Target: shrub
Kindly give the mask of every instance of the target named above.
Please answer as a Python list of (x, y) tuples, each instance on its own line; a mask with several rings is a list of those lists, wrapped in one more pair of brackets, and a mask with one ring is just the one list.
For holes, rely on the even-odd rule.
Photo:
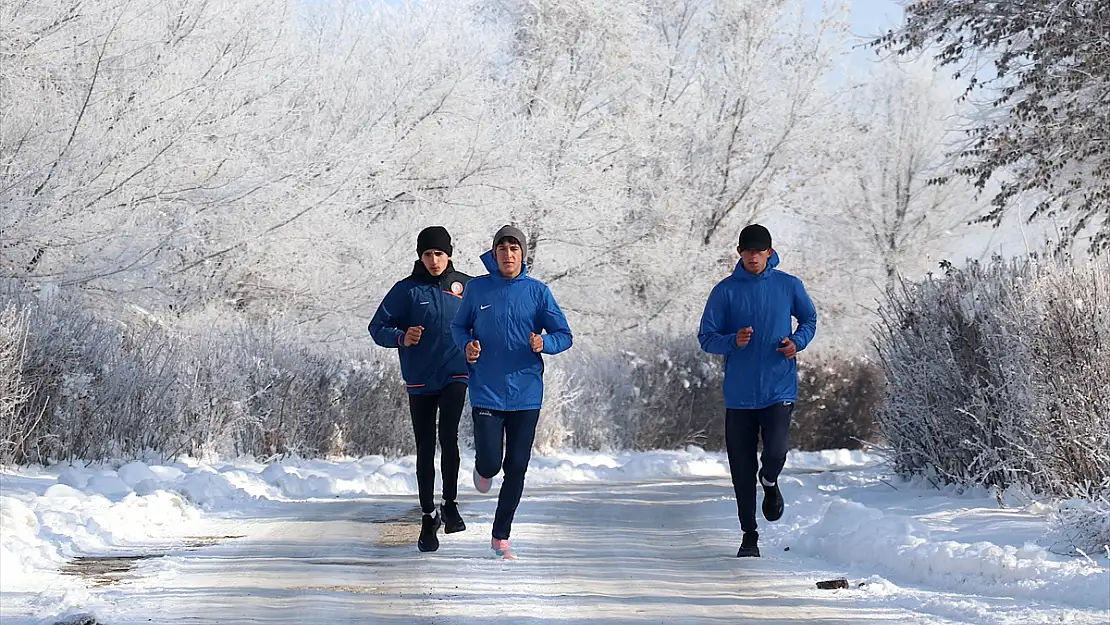
[[(568, 446), (584, 448), (669, 449), (695, 445), (718, 451), (724, 449), (723, 359), (704, 353), (694, 337), (668, 337), (647, 334), (623, 349), (580, 349), (558, 364), (574, 372), (568, 388), (573, 394), (557, 417)], [(858, 448), (875, 434), (871, 414), (881, 396), (881, 372), (876, 365), (861, 359), (825, 359), (805, 353), (800, 357), (799, 392), (791, 434), (791, 445), (806, 450), (848, 447)]]
[[(27, 337), (27, 328), (25, 315), (12, 304), (0, 311), (0, 464), (9, 464), (24, 455), (26, 433), (35, 430), (33, 420), (37, 415), (22, 409), (32, 393), (25, 383), (23, 375), (23, 366)], [(24, 422), (25, 418), (32, 422)]]
[(875, 340), (888, 384), (883, 408), (878, 412), (880, 433), (891, 446), (896, 469), (904, 473), (930, 473), (946, 481), (1000, 487), (1023, 484), (1036, 492), (1065, 497), (1110, 479), (1110, 348), (1110, 259), (1104, 258), (1078, 265), (1061, 260), (973, 263), (962, 269), (947, 266), (944, 277), (931, 277), (918, 284), (904, 283), (888, 294)]
[(791, 436), (792, 446), (809, 451), (827, 449), (860, 449), (865, 443), (876, 442), (877, 429), (873, 416), (883, 396), (884, 384), (881, 368), (872, 361), (859, 357), (833, 360), (825, 358), (811, 364), (802, 361), (799, 370), (799, 393)]
[[(312, 349), (297, 338), (283, 336), (271, 325), (222, 320), (191, 334), (137, 318), (126, 324), (97, 317), (80, 301), (57, 296), (39, 300), (7, 290), (9, 311), (0, 318), (0, 383), (24, 389), (23, 394), (5, 392), (4, 413), (0, 413), (1, 461), (22, 463), (78, 458), (93, 460), (134, 456), (152, 451), (165, 455), (250, 455), (403, 454), (413, 450), (405, 393), (393, 355), (373, 349), (360, 359)], [(17, 364), (8, 355), (25, 337), (26, 345)]]
[[(228, 457), (246, 454), (264, 458), (292, 454), (306, 457), (373, 454), (398, 455), (414, 452), (406, 395), (394, 352), (365, 344), (347, 352), (319, 348), (295, 334), (283, 333), (275, 322), (238, 315), (176, 319), (171, 327), (143, 314), (121, 321), (96, 315), (78, 295), (57, 293), (41, 298), (6, 290), (10, 311), (0, 318), (0, 381), (9, 388), (0, 415), (2, 462), (45, 462), (61, 458), (95, 460), (136, 456), (154, 452), (170, 457), (180, 455)], [(665, 449), (696, 445), (715, 450), (724, 450), (722, 359), (702, 352), (694, 336), (644, 335), (620, 348), (582, 347), (548, 361), (545, 403), (536, 442), (537, 449)], [(792, 437), (802, 449), (855, 446), (872, 434), (868, 415), (878, 377), (865, 361), (847, 360), (811, 364), (806, 353), (802, 359), (801, 391)], [(472, 443), (471, 419), (466, 411), (459, 429), (463, 446)]]

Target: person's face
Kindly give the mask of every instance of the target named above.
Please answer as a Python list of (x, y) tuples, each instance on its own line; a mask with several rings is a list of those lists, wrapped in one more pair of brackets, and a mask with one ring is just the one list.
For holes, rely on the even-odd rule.
[(421, 260), (428, 271), (431, 275), (437, 277), (443, 274), (446, 270), (450, 257), (444, 252), (440, 250), (430, 249), (424, 251), (421, 256)]
[(521, 246), (517, 242), (505, 240), (499, 243), (495, 248), (495, 256), (500, 273), (505, 277), (509, 278), (513, 278), (517, 276), (521, 273), (522, 261), (522, 251)]
[(773, 253), (773, 249), (761, 250), (747, 250), (738, 248), (744, 268), (749, 273), (757, 275), (762, 273), (766, 269), (767, 264)]

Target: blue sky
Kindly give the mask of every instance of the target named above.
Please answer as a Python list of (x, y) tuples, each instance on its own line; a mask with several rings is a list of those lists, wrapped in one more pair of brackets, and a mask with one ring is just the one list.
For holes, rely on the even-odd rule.
[(853, 33), (860, 36), (871, 36), (881, 33), (897, 25), (901, 20), (903, 12), (900, 3), (893, 0), (853, 0), (852, 5), (851, 18)]
[[(851, 0), (850, 22), (852, 34), (863, 39), (869, 39), (898, 26), (902, 22), (903, 10), (900, 2), (895, 0)], [(854, 64), (861, 64), (877, 60), (875, 51), (868, 48), (857, 48), (853, 50), (851, 59)], [(820, 0), (809, 0), (819, 6)]]

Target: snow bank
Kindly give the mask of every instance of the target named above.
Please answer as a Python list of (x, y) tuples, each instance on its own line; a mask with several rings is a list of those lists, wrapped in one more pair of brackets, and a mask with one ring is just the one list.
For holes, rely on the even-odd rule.
[(23, 605), (16, 612), (27, 610), (52, 617), (43, 622), (54, 623), (59, 615), (77, 614), (103, 604), (98, 594), (79, 577), (62, 574), (62, 567), (75, 556), (142, 553), (151, 545), (175, 543), (185, 537), (204, 535), (207, 525), (200, 510), (178, 493), (160, 488), (161, 484), (146, 467), (128, 466), (116, 471), (71, 467), (54, 472), (31, 469), (17, 473), (0, 473), (0, 576), (0, 597), (5, 598), (5, 623), (16, 617), (11, 612), (16, 604)]
[[(690, 447), (683, 451), (660, 451), (611, 454), (566, 452), (533, 459), (528, 474), (528, 484), (551, 484), (592, 482), (607, 483), (692, 478), (729, 478), (729, 468), (726, 455), (722, 453), (710, 453), (696, 447)], [(859, 451), (835, 450), (816, 452), (804, 452), (793, 450), (788, 455), (785, 473), (843, 470), (875, 465), (882, 461), (879, 457)]]
[(64, 562), (76, 555), (121, 552), (166, 539), (197, 533), (201, 524), (199, 510), (174, 492), (163, 490), (141, 495), (131, 491), (123, 493), (120, 479), (102, 475), (90, 475), (86, 481), (86, 491), (59, 482), (49, 486), (41, 496), (4, 485), (5, 495), (0, 496), (0, 592), (41, 590), (54, 581), (42, 576), (53, 575)]
[[(775, 531), (773, 541), (779, 545), (789, 545), (795, 552), (851, 567), (861, 573), (883, 575), (898, 583), (915, 584), (957, 592), (1004, 596), (1110, 611), (1110, 570), (1094, 560), (1056, 556), (1037, 543), (1048, 527), (1043, 506), (1030, 506), (1030, 510), (1000, 510), (996, 500), (975, 491), (966, 493), (928, 491), (918, 484), (901, 484), (888, 495), (856, 485), (843, 486), (832, 496), (818, 496), (810, 489), (802, 488), (788, 508), (793, 523), (785, 533)], [(787, 489), (801, 484), (783, 485)], [(827, 491), (836, 487), (824, 484)]]
[[(150, 494), (162, 489), (180, 493), (191, 502), (206, 509), (222, 509), (253, 500), (286, 500), (416, 494), (415, 457), (388, 460), (378, 455), (356, 459), (328, 460), (290, 459), (266, 465), (245, 459), (208, 465), (191, 460), (161, 466), (132, 463), (115, 471), (68, 468), (58, 476), (58, 482), (79, 490), (86, 490), (117, 500), (130, 494)], [(726, 455), (691, 447), (686, 450), (625, 453), (568, 452), (534, 457), (529, 468), (528, 483), (535, 486), (574, 483), (607, 483), (692, 478), (724, 478), (729, 475)], [(841, 450), (821, 452), (790, 452), (786, 471), (830, 471), (868, 466), (879, 462), (875, 456), (856, 451)], [(459, 477), (460, 487), (469, 487), (473, 458), (464, 456)]]

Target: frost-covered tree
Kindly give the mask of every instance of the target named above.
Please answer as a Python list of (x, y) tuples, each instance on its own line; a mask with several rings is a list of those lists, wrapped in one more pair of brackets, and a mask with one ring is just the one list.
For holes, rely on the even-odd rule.
[(345, 310), (379, 284), (380, 261), (398, 232), (432, 207), (478, 202), (471, 189), (492, 184), (487, 175), (497, 169), (494, 146), (485, 132), (490, 59), (495, 55), (467, 4), (377, 5), (341, 0), (307, 8), (296, 2), (238, 2), (210, 0), (150, 0), (91, 2), (7, 2), (3, 9), (0, 78), (0, 273), (28, 284), (74, 286), (181, 313), (218, 302), (266, 315), (285, 310), (310, 319)]
[(491, 233), (492, 214), (500, 213), (513, 181), (508, 167), (512, 154), (504, 143), (503, 125), (493, 69), (502, 42), (496, 26), (484, 22), (468, 3), (437, 2), (399, 5), (336, 1), (308, 16), (303, 26), (302, 88), (288, 105), (303, 122), (296, 134), (280, 142), (298, 161), (316, 164), (288, 218), (290, 225), (261, 238), (245, 252), (244, 262), (257, 279), (244, 288), (260, 311), (289, 310), (299, 319), (321, 322), (340, 333), (362, 335), (366, 323), (350, 321), (372, 313), (373, 299), (410, 270), (415, 256), (415, 234), (424, 224), (445, 223), (456, 236), (460, 268), (477, 272), (476, 253)]
[(738, 229), (758, 216), (798, 210), (796, 190), (811, 181), (825, 162), (819, 121), (835, 113), (826, 82), (844, 34), (835, 7), (815, 16), (799, 2), (725, 2), (689, 0), (649, 3), (628, 0), (614, 3), (566, 2), (503, 3), (503, 15), (514, 31), (509, 74), (516, 92), (514, 117), (521, 125), (521, 158), (530, 194), (518, 206), (537, 242), (536, 266), (543, 277), (572, 293), (560, 299), (584, 322), (618, 332), (686, 323), (720, 273)]
[(345, 0), (312, 3), (215, 0), (110, 0), (95, 4), (51, 0), (3, 6), (3, 92), (35, 95), (0, 100), (4, 121), (0, 147), (0, 273), (28, 285), (75, 285), (111, 304), (132, 303), (154, 312), (193, 315), (214, 307), (268, 318), (282, 313), (322, 336), (359, 338), (380, 294), (412, 267), (414, 234), (423, 225), (445, 224), (455, 236), (460, 269), (481, 274), (477, 260), (497, 226), (514, 221), (530, 235), (532, 269), (555, 288), (580, 333), (616, 333), (669, 328), (686, 333), (712, 283), (732, 268), (735, 233), (752, 219), (781, 222), (791, 271), (806, 273), (800, 252), (817, 230), (802, 217), (830, 209), (820, 176), (840, 159), (842, 99), (829, 79), (845, 46), (839, 6), (817, 10), (802, 0), (561, 2), (504, 0), (465, 2), (373, 3)]
[[(0, 201), (3, 236), (0, 269), (5, 276), (91, 288), (157, 288), (181, 297), (173, 278), (151, 279), (153, 268), (180, 269), (201, 258), (230, 230), (224, 220), (237, 215), (242, 221), (257, 220), (289, 187), (296, 170), (268, 151), (269, 139), (291, 132), (298, 122), (279, 105), (298, 68), (289, 59), (293, 5), (264, 2), (211, 3), (195, 1), (143, 0), (124, 2), (110, 0), (103, 2), (6, 2), (2, 14), (0, 102)], [(207, 267), (208, 275), (218, 274), (220, 267)]]
[(999, 178), (999, 189), (993, 198), (993, 207), (982, 219), (998, 224), (1006, 210), (1028, 193), (1039, 200), (1030, 218), (1057, 214), (1066, 224), (1062, 236), (1069, 242), (1091, 230), (1093, 250), (1110, 247), (1110, 73), (1110, 4), (1102, 0), (1018, 0), (1003, 2), (976, 0), (920, 0), (907, 4), (905, 24), (874, 42), (880, 48), (903, 54), (932, 53), (939, 66), (952, 68), (957, 78), (966, 81), (966, 96), (979, 102), (982, 111), (972, 120), (968, 142), (958, 152), (964, 160), (959, 171), (983, 189), (992, 178)]
[(825, 181), (840, 209), (831, 215), (845, 241), (854, 243), (865, 259), (873, 259), (879, 270), (881, 283), (890, 288), (901, 274), (916, 273), (927, 250), (966, 231), (966, 223), (977, 215), (979, 207), (971, 184), (952, 176), (956, 166), (946, 150), (958, 140), (958, 109), (949, 90), (930, 69), (921, 65), (888, 62), (876, 65), (865, 81), (856, 89), (844, 116), (848, 132), (842, 134), (843, 158)]

